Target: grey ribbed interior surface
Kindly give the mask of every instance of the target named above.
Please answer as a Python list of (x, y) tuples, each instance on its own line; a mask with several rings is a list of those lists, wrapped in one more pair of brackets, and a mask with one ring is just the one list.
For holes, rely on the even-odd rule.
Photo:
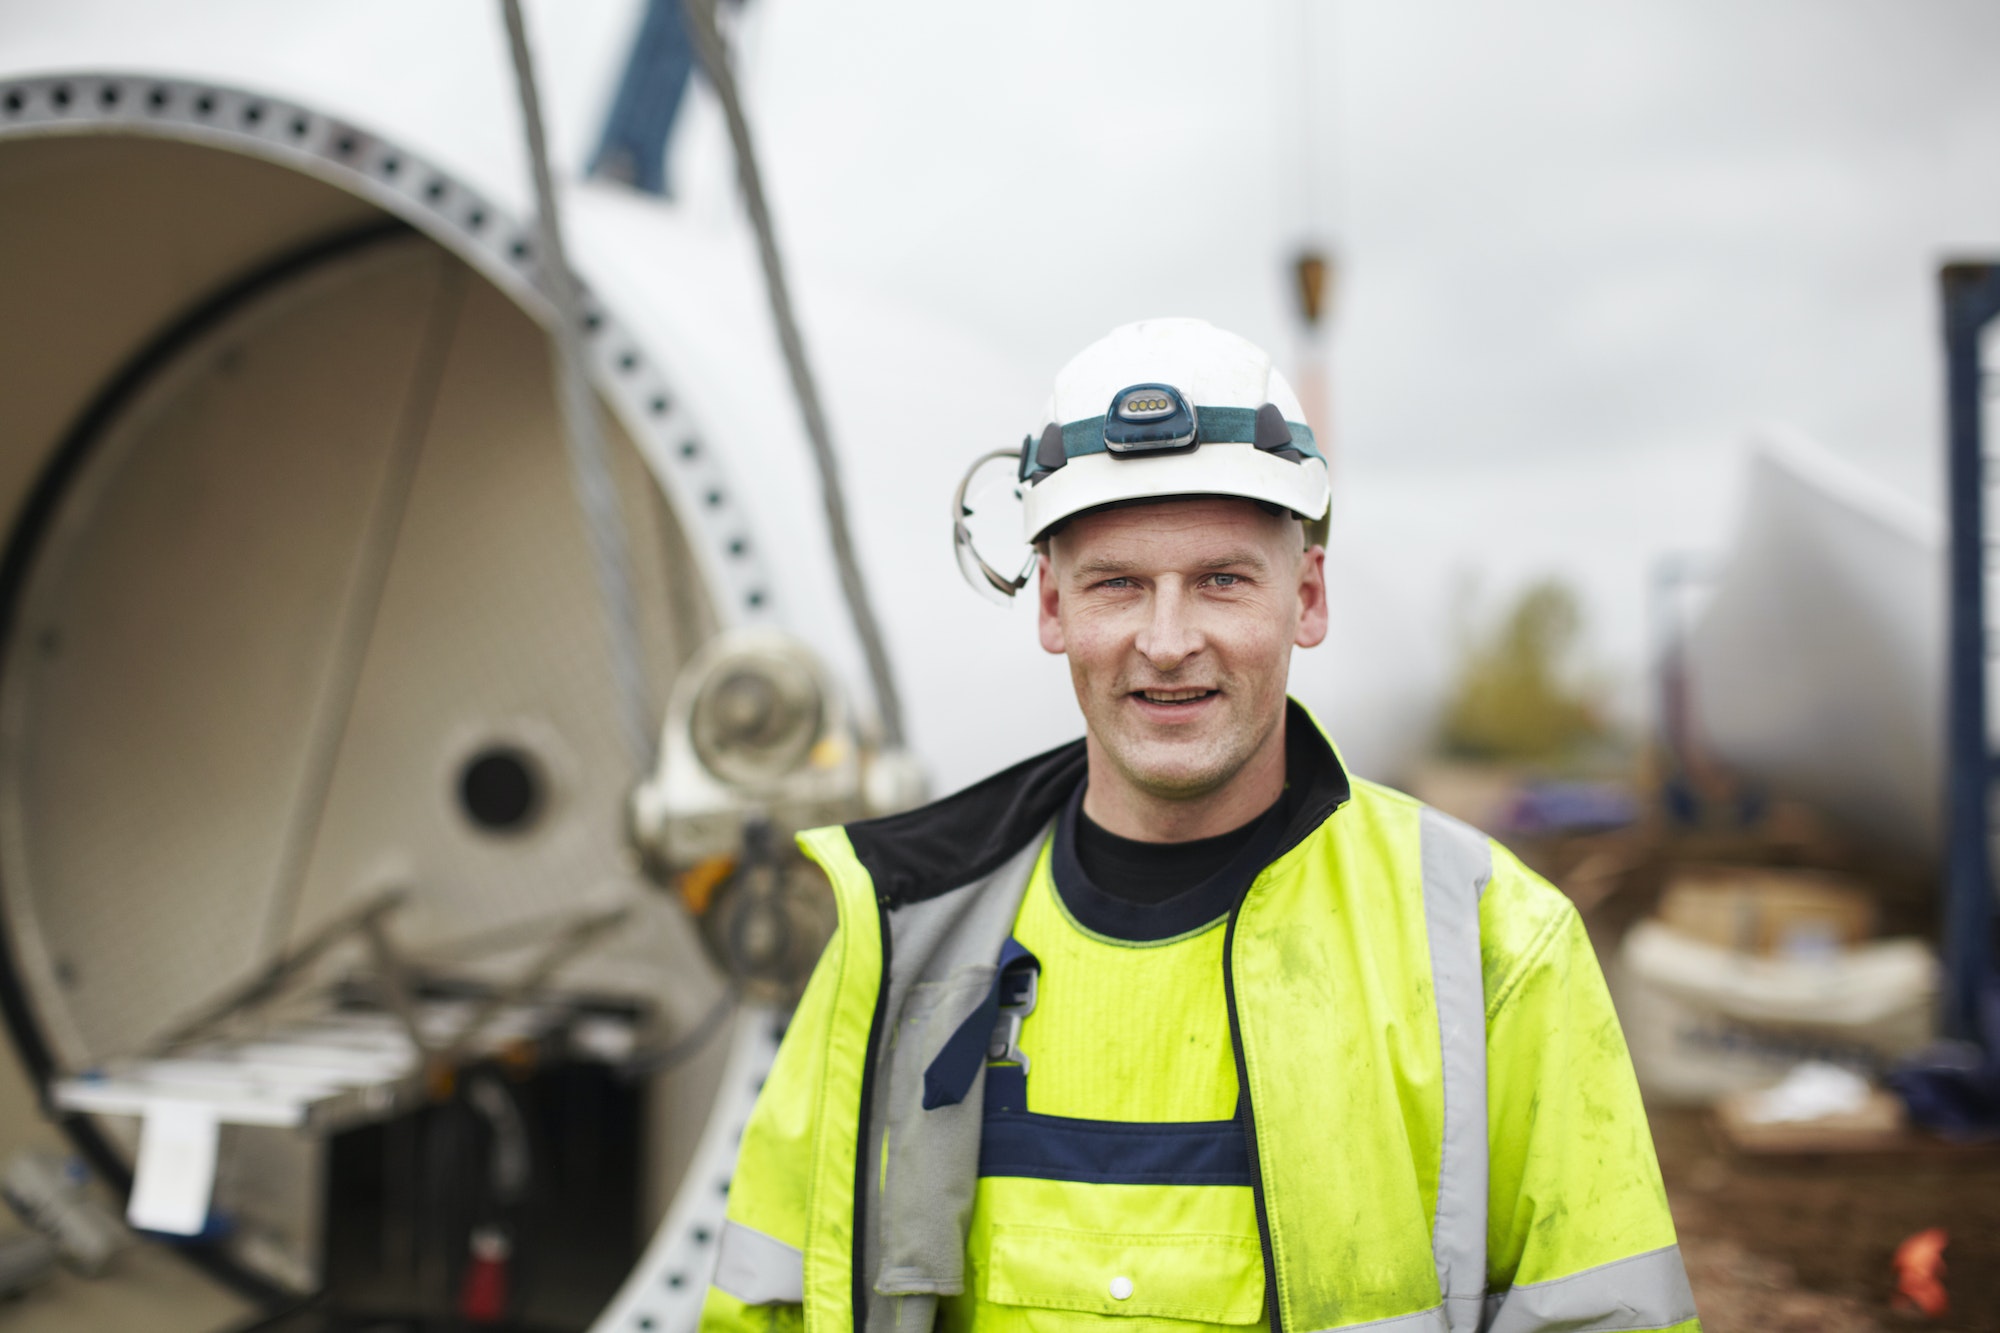
[[(0, 330), (0, 507), (11, 513), (18, 565), (11, 633), (0, 649), (0, 901), (28, 1005), (59, 1066), (74, 1070), (138, 1048), (257, 966), (267, 953), (386, 886), (409, 891), (394, 933), (415, 950), (592, 905), (633, 904), (633, 924), (567, 972), (577, 984), (656, 1000), (669, 1030), (694, 1022), (719, 992), (719, 980), (677, 909), (638, 880), (623, 843), (623, 804), (630, 786), (589, 556), (560, 445), (545, 332), (517, 303), (438, 241), (404, 230), (291, 269), (169, 349), (89, 435), (51, 502), (31, 507), (37, 479), (134, 357), (223, 291), (312, 244), (388, 220), (376, 207), (314, 176), (208, 145), (89, 135), (0, 141), (0, 287), (10, 295)], [(615, 415), (609, 419), (656, 697), (716, 621), (715, 598), (653, 473)], [(528, 752), (550, 795), (528, 831), (499, 835), (475, 827), (456, 796), (464, 761), (494, 743)], [(683, 1071), (665, 1105), (655, 1211), (703, 1119), (713, 1070)], [(414, 464), (377, 602), (362, 608), (371, 521), (379, 522), (399, 456)], [(327, 779), (315, 784), (308, 759), (317, 730), (331, 735)], [(281, 881), (287, 838), (304, 848), (294, 896)], [(340, 689), (341, 643), (358, 643), (352, 693)], [(519, 950), (487, 961), (501, 973), (526, 957)]]
[[(5, 721), (10, 883), (21, 883), (81, 1051), (125, 1051), (256, 961), (267, 929), (293, 938), (377, 888), (407, 884), (413, 897), (397, 934), (416, 945), (553, 911), (625, 878), (616, 831), (625, 770), (613, 724), (591, 576), (556, 449), (539, 329), (429, 242), (408, 238), (318, 265), (264, 294), (165, 368), (95, 446), (39, 552), (0, 692)], [(315, 837), (304, 768), (310, 734), (341, 701), (328, 695), (364, 535), (398, 432), (420, 430), (415, 477), (384, 589), (365, 653)], [(485, 834), (464, 817), (453, 792), (464, 759), (502, 740), (538, 756), (554, 790), (547, 812), (525, 835)], [(663, 680), (675, 656), (666, 614), (668, 543), (658, 505), (632, 505), (654, 662)], [(311, 841), (289, 931), (281, 928), (274, 873), (288, 835)], [(644, 495), (644, 475), (629, 448), (621, 454), (627, 494)], [(441, 374), (424, 361), (429, 337), (443, 339)]]

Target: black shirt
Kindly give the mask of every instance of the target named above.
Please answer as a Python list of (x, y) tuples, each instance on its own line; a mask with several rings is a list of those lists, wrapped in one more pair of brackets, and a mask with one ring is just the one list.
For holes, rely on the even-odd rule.
[(1210, 924), (1227, 914), (1241, 891), (1273, 856), (1288, 813), (1284, 795), (1257, 818), (1216, 837), (1173, 843), (1142, 842), (1108, 832), (1081, 811), (1085, 784), (1078, 785), (1060, 819), (1052, 861), (1056, 888), (1070, 914), (1089, 931), (1137, 943), (1167, 940)]

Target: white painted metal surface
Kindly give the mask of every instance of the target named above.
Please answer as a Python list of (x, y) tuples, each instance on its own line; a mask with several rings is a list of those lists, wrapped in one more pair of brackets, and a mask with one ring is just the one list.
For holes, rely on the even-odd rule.
[[(349, 1124), (383, 1117), (422, 1101), (422, 1053), (394, 1017), (372, 1012), (341, 1012), (278, 1028), (251, 1040), (210, 1040), (166, 1056), (124, 1059), (53, 1084), (53, 1100), (63, 1110), (141, 1117), (160, 1102), (200, 1105), (222, 1123), (329, 1132)], [(501, 1010), (484, 1028), (475, 1052), (490, 1052), (543, 1036), (566, 1015), (547, 1006), (517, 1005)], [(419, 1029), (434, 1046), (443, 1047), (475, 1008), (469, 1001), (427, 1003), (418, 1009)], [(598, 1048), (612, 1055), (630, 1052), (635, 1040), (630, 1025), (596, 1018)]]
[[(260, 1247), (287, 1252), (264, 1276), (309, 1281), (317, 1180), (312, 1143), (278, 1129), (374, 1114), (409, 1080), (408, 1051), (346, 1052), (306, 1032), (148, 1062), (132, 1056), (281, 946), (391, 883), (408, 891), (397, 942), (412, 952), (504, 978), (535, 945), (534, 926), (562, 909), (624, 907), (632, 925), (557, 977), (643, 1002), (669, 1041), (716, 1005), (724, 986), (679, 906), (639, 880), (620, 817), (633, 778), (620, 757), (587, 557), (557, 446), (532, 244), (489, 189), (355, 120), (205, 80), (75, 73), (0, 79), (0, 272), (13, 314), (0, 336), (12, 388), (0, 410), (0, 503), (15, 513), (0, 669), (0, 892), (18, 977), (67, 1107), (91, 1112), (129, 1153), (132, 1117), (167, 1104), (198, 1104), (226, 1124), (216, 1196)], [(770, 620), (783, 599), (744, 490), (691, 406), (700, 396), (601, 293), (588, 301), (592, 370), (609, 414), (646, 617), (641, 631), (660, 696), (687, 655), (718, 625)], [(531, 825), (501, 834), (470, 823), (454, 787), (470, 755), (497, 744), (527, 752), (545, 789)], [(664, 1183), (679, 1178), (708, 1115), (716, 1065), (704, 1058), (658, 1078), (651, 1162)], [(385, 530), (376, 520), (397, 457), (414, 458), (406, 503)], [(388, 552), (378, 600), (357, 593), (370, 549)], [(272, 907), (289, 855), (299, 866), (292, 901)], [(331, 666), (356, 644), (351, 692)], [(327, 736), (325, 772), (311, 773), (312, 736)], [(509, 931), (526, 934), (510, 947), (464, 946)], [(322, 982), (353, 961), (330, 956)]]
[(1939, 517), (1856, 470), (1794, 430), (1771, 428), (1754, 440), (1748, 494), (1734, 544), (1687, 646), (1690, 682), (1700, 740), (1737, 772), (1779, 794), (1803, 799), (1866, 833), (1935, 854), (1941, 829), (1944, 605), (1943, 527)]

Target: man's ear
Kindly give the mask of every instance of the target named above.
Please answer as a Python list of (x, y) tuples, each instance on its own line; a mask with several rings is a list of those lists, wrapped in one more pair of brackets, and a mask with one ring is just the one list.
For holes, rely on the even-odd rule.
[(1301, 560), (1298, 591), (1300, 602), (1300, 612), (1295, 644), (1299, 648), (1314, 648), (1326, 638), (1328, 630), (1328, 609), (1324, 570), (1325, 549), (1314, 544), (1306, 550)]
[(1041, 646), (1049, 654), (1062, 655), (1066, 650), (1059, 612), (1060, 594), (1049, 553), (1044, 552), (1037, 557), (1038, 630)]

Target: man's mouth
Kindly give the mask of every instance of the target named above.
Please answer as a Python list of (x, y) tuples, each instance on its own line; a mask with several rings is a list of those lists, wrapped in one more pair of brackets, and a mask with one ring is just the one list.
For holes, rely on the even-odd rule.
[(1181, 688), (1179, 689), (1145, 689), (1135, 692), (1140, 697), (1151, 703), (1167, 705), (1185, 705), (1195, 703), (1219, 693), (1217, 690), (1205, 688)]

